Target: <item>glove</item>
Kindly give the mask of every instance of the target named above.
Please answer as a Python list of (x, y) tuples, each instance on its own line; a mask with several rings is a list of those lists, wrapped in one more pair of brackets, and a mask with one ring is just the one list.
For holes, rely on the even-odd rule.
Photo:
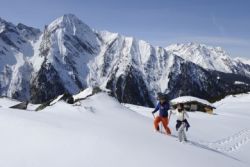
[(152, 114), (155, 120), (155, 116), (154, 113), (156, 112), (152, 111)]

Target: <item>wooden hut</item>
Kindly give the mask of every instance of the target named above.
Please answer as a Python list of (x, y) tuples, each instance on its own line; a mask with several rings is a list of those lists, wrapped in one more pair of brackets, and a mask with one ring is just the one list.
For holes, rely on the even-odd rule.
[(173, 108), (176, 109), (178, 105), (179, 104), (183, 104), (185, 109), (188, 111), (200, 111), (208, 113), (213, 113), (213, 110), (216, 109), (212, 104), (207, 101), (203, 99), (198, 98), (190, 96), (182, 96), (175, 99), (171, 100), (171, 102), (170, 102)]

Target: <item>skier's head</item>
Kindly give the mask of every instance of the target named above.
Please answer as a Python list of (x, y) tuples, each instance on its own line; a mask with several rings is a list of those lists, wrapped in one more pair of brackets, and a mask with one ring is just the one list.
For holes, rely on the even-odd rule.
[(184, 104), (181, 103), (177, 105), (177, 110), (180, 112), (184, 110)]
[(165, 99), (161, 99), (159, 100), (161, 104), (165, 103), (167, 101)]
[(158, 92), (157, 95), (157, 100), (160, 100), (161, 96), (162, 98), (162, 93), (160, 92)]
[(167, 95), (166, 95), (162, 93), (157, 93), (157, 98), (160, 102), (162, 104), (166, 102), (168, 100)]

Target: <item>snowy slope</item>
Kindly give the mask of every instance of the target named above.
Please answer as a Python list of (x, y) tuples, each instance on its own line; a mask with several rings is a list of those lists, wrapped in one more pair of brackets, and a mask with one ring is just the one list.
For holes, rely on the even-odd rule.
[[(235, 96), (229, 96), (222, 100), (214, 104), (217, 109), (215, 111), (215, 115), (210, 115), (205, 113), (197, 112), (190, 112), (188, 113), (190, 117), (189, 120), (191, 127), (187, 134), (190, 141), (194, 145), (220, 152), (233, 157), (240, 161), (248, 164), (248, 167), (250, 162), (248, 156), (250, 149), (250, 127), (249, 123), (250, 119), (250, 114), (248, 110), (250, 103), (250, 94), (242, 94)], [(149, 108), (145, 107), (128, 104), (123, 104), (128, 108), (148, 118), (152, 118), (152, 114), (153, 108)], [(170, 125), (171, 129), (174, 129), (176, 117), (172, 115), (170, 121)], [(203, 165), (207, 163), (202, 163)]]
[(2, 107), (7, 108), (15, 105), (21, 103), (19, 101), (5, 97), (1, 97), (0, 100), (0, 107)]
[[(217, 112), (218, 115), (209, 115), (201, 113), (192, 113), (190, 118), (191, 128), (188, 133), (188, 137), (192, 142), (185, 144), (179, 143), (176, 138), (153, 132), (152, 123), (152, 117), (145, 117), (135, 112), (124, 107), (114, 99), (102, 92), (74, 105), (70, 105), (60, 101), (40, 112), (34, 112), (0, 108), (0, 126), (1, 134), (0, 144), (1, 148), (0, 153), (1, 160), (0, 165), (7, 167), (15, 167), (19, 166), (32, 167), (55, 166), (53, 167), (84, 166), (144, 166), (148, 167), (169, 165), (175, 167), (179, 167), (184, 161), (186, 166), (190, 166), (197, 167), (201, 165), (205, 167), (212, 166), (218, 166), (222, 167), (227, 166), (238, 167), (242, 166), (247, 167), (250, 163), (248, 159), (249, 151), (249, 113), (244, 111), (248, 105), (249, 95), (239, 98), (240, 105), (235, 106), (228, 111), (231, 105), (227, 100), (223, 101)], [(170, 127), (174, 130), (174, 119), (171, 119)], [(227, 149), (230, 145), (235, 146), (232, 151)], [(244, 116), (239, 114), (236, 110), (239, 110)], [(144, 109), (140, 108), (141, 113)], [(237, 102), (238, 98), (233, 100)], [(150, 108), (145, 111), (149, 112)]]

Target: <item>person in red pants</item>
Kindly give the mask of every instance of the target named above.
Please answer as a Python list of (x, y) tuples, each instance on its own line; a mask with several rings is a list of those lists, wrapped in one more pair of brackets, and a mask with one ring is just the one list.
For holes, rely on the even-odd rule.
[(155, 110), (152, 112), (153, 116), (155, 112), (156, 113), (159, 109), (159, 116), (155, 117), (154, 124), (155, 129), (158, 133), (159, 131), (159, 123), (163, 123), (162, 124), (166, 132), (166, 134), (170, 135), (171, 133), (171, 131), (169, 127), (168, 126), (169, 121), (168, 118), (168, 111), (170, 107), (168, 99), (166, 95), (159, 93), (158, 94), (158, 98), (159, 102), (156, 107)]

